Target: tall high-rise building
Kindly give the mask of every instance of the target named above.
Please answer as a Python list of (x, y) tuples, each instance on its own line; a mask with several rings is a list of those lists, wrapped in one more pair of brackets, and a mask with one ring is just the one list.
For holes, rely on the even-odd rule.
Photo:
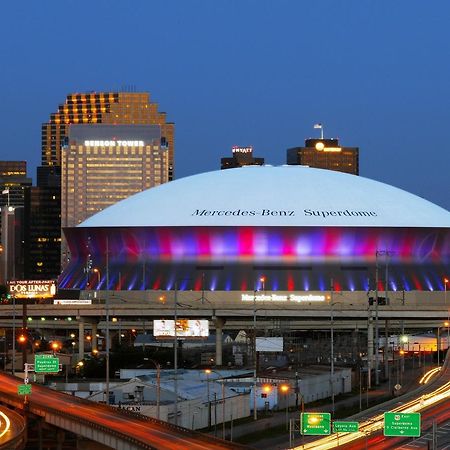
[[(51, 114), (48, 122), (42, 125), (41, 167), (38, 168), (37, 187), (30, 189), (28, 198), (29, 214), (25, 237), (29, 260), (26, 265), (27, 276), (34, 279), (47, 279), (56, 278), (60, 272), (61, 247), (61, 170), (63, 146), (68, 145), (71, 126), (88, 127), (98, 124), (114, 126), (124, 125), (135, 126), (137, 131), (143, 125), (157, 126), (160, 131), (159, 147), (166, 149), (165, 180), (172, 180), (174, 175), (174, 124), (166, 121), (166, 113), (158, 111), (158, 105), (150, 101), (148, 92), (100, 92), (100, 93), (69, 94), (64, 103), (59, 105), (57, 112)], [(127, 140), (140, 140), (129, 134)], [(87, 140), (101, 140), (96, 138)]]
[(42, 125), (42, 165), (61, 165), (61, 149), (68, 135), (70, 124), (99, 124), (122, 125), (159, 125), (161, 129), (161, 138), (167, 142), (169, 163), (168, 172), (169, 181), (173, 179), (174, 173), (174, 123), (166, 122), (166, 113), (158, 111), (158, 104), (150, 101), (149, 94), (145, 92), (101, 92), (96, 93), (72, 94), (68, 95), (64, 104), (59, 105), (57, 112), (51, 114), (50, 121)]
[(31, 178), (27, 178), (27, 170), (26, 161), (0, 161), (0, 189), (3, 194), (0, 196), (0, 207), (7, 206), (24, 206), (24, 191), (26, 187), (31, 186), (32, 182)]
[(327, 139), (322, 138), (318, 139), (309, 139), (305, 140), (305, 147), (295, 147), (287, 150), (287, 165), (304, 165), (315, 168), (319, 168), (359, 175), (359, 147), (343, 147), (339, 146), (338, 139)]
[(61, 197), (61, 227), (73, 227), (105, 208), (136, 193), (161, 184), (168, 181), (168, 148), (161, 145), (161, 128), (155, 125), (70, 125), (68, 144), (63, 147), (61, 155), (61, 182), (62, 186)]
[(225, 169), (236, 168), (244, 166), (253, 165), (264, 165), (264, 158), (259, 158), (253, 157), (253, 146), (240, 147), (242, 146), (232, 146), (232, 152), (233, 156), (221, 158), (221, 170)]
[(24, 273), (26, 279), (44, 280), (55, 279), (59, 275), (60, 269), (61, 225), (60, 215), (61, 211), (61, 186), (53, 182), (59, 180), (60, 167), (44, 168), (49, 170), (38, 170), (38, 174), (47, 184), (42, 186), (32, 187), (25, 190), (24, 231), (24, 250), (26, 257), (24, 263)]
[(25, 190), (31, 186), (32, 182), (31, 178), (27, 178), (27, 170), (26, 161), (0, 161), (0, 208), (1, 212), (0, 217), (0, 240), (1, 244), (0, 261), (0, 282), (6, 282), (6, 281), (23, 277), (23, 247), (22, 224)]

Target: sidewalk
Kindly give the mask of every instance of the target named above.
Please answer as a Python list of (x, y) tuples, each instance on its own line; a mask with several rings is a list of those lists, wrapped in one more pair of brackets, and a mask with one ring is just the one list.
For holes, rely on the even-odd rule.
[[(265, 417), (259, 420), (238, 425), (233, 427), (233, 440), (244, 436), (266, 431), (286, 424), (286, 411), (275, 411), (271, 417)], [(361, 397), (362, 415), (367, 407), (367, 401), (370, 407), (393, 398), (392, 389), (388, 382), (379, 384), (379, 386), (368, 393), (364, 392)], [(282, 434), (278, 434), (272, 438), (262, 438), (258, 441), (256, 435), (251, 445), (252, 447), (263, 450), (273, 450), (286, 449), (289, 445), (289, 440), (288, 431)], [(418, 369), (410, 369), (404, 371), (403, 378), (403, 383), (400, 395), (404, 394), (420, 386), (418, 382), (421, 377), (422, 372)], [(360, 394), (342, 399), (335, 402), (335, 415), (339, 416), (339, 411), (352, 408), (359, 412)], [(312, 407), (305, 405), (305, 412), (332, 412), (332, 402)], [(292, 419), (299, 420), (300, 411), (293, 411), (288, 413), (288, 419)], [(226, 432), (228, 440), (230, 431), (228, 427)]]

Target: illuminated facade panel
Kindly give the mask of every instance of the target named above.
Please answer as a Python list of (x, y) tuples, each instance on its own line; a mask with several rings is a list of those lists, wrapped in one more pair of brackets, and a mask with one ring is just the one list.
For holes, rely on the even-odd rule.
[[(109, 247), (109, 289), (173, 289), (177, 280), (189, 279), (195, 289), (253, 291), (255, 281), (261, 276), (266, 276), (266, 290), (295, 291), (327, 291), (333, 277), (335, 290), (367, 290), (374, 289), (376, 252), (381, 249), (389, 249), (389, 286), (391, 290), (443, 290), (442, 280), (450, 261), (450, 230), (443, 228), (279, 227), (134, 227), (88, 228), (78, 227), (65, 230), (72, 256), (71, 262), (60, 278), (60, 288), (83, 288), (89, 284), (97, 289), (106, 289), (106, 247)], [(100, 272), (87, 274), (84, 269), (88, 260)], [(381, 282), (378, 289), (384, 289)]]

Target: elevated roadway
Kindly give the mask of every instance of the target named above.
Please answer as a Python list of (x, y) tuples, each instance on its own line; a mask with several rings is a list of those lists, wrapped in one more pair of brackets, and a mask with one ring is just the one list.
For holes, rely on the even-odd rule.
[(40, 417), (49, 424), (114, 449), (133, 450), (141, 449), (150, 450), (219, 450), (249, 448), (238, 444), (225, 441), (195, 432), (160, 421), (124, 411), (101, 404), (96, 403), (58, 392), (36, 384), (32, 384), (32, 394), (26, 398), (17, 396), (17, 387), (23, 380), (0, 372), (0, 403), (12, 407), (26, 415), (32, 415)]
[[(329, 323), (332, 308), (336, 327), (355, 329), (355, 325), (363, 327), (367, 325), (367, 316), (377, 314), (380, 321), (406, 321), (409, 327), (427, 327), (440, 326), (448, 316), (448, 310), (443, 292), (389, 292), (389, 305), (369, 305), (369, 296), (374, 296), (374, 292), (309, 292), (295, 293), (305, 301), (291, 301), (289, 292), (221, 292), (177, 291), (177, 302), (178, 316), (187, 318), (224, 319), (223, 329), (235, 329), (252, 323), (254, 314), (259, 322), (279, 320), (291, 323), (289, 328), (302, 327), (308, 328)], [(138, 328), (142, 320), (152, 321), (154, 319), (174, 317), (175, 293), (170, 291), (84, 291), (81, 299), (92, 301), (92, 304), (54, 304), (50, 301), (41, 304), (31, 300), (27, 302), (27, 316), (33, 319), (31, 325), (50, 326), (54, 328), (58, 326), (73, 327), (75, 322), (81, 318), (87, 321), (98, 321), (105, 316), (107, 308), (111, 317), (116, 317), (127, 323), (135, 322)], [(0, 308), (0, 326), (10, 326), (12, 317), (20, 318), (22, 314), (22, 305), (2, 304)], [(68, 323), (43, 324), (41, 318), (52, 319), (57, 318)], [(307, 301), (309, 295), (322, 298), (318, 301)], [(379, 296), (385, 296), (385, 292), (379, 292)]]

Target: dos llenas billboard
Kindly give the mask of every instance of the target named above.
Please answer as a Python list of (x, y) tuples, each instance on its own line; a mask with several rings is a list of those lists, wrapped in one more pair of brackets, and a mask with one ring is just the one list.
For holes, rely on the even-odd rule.
[(16, 298), (51, 298), (55, 296), (56, 292), (56, 284), (54, 280), (18, 280), (14, 281), (9, 281), (8, 284), (9, 293)]

